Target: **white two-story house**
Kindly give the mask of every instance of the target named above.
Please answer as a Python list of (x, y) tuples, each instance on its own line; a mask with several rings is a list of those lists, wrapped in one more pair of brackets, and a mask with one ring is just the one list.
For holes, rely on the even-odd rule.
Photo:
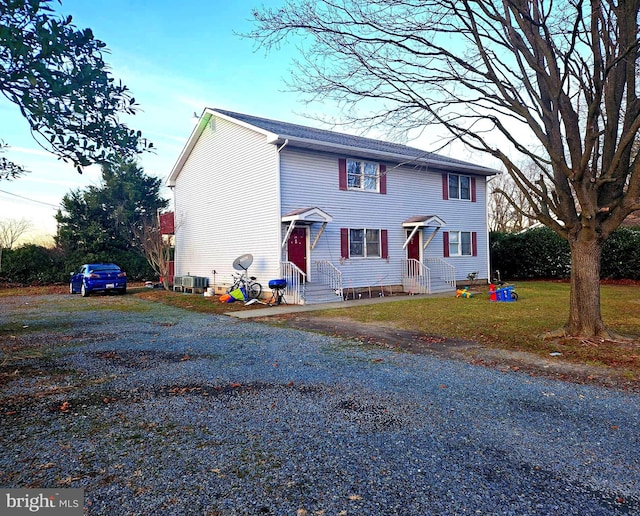
[(487, 179), (498, 171), (402, 145), (216, 109), (205, 109), (169, 176), (168, 184), (174, 191), (175, 233), (175, 274), (207, 277), (210, 285), (230, 284), (234, 259), (248, 253), (254, 257), (249, 271), (265, 288), (271, 279), (287, 279), (287, 302), (304, 303), (331, 301), (373, 288), (377, 291), (428, 293), (455, 289), (457, 281), (465, 281), (470, 273), (477, 272), (479, 278), (489, 278), (489, 261), (487, 211)]

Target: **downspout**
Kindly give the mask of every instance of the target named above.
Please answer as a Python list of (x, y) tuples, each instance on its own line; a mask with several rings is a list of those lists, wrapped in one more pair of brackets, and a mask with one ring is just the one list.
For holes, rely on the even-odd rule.
[[(276, 157), (277, 165), (277, 186), (276, 184), (277, 192), (277, 202), (278, 208), (277, 210), (279, 219), (277, 227), (281, 228), (282, 220), (281, 221), (282, 215), (281, 214), (282, 210), (281, 187), (281, 164), (280, 153), (289, 142), (289, 138), (285, 140), (281, 146), (277, 147)], [(277, 274), (279, 278), (282, 273), (283, 254), (283, 250), (286, 240), (282, 242), (279, 252), (277, 266), (278, 270)], [(288, 230), (287, 238), (292, 228), (291, 226)], [(280, 238), (278, 238), (278, 242), (280, 243)], [(292, 220), (292, 226), (294, 223)]]
[(282, 149), (288, 145), (289, 141), (289, 139), (285, 139), (284, 143), (277, 149), (277, 152), (280, 153)]
[(486, 261), (487, 265), (487, 282), (488, 284), (492, 283), (491, 261), (490, 250), (491, 252), (490, 239), (490, 231), (489, 196), (489, 183), (498, 176), (496, 175), (486, 179), (485, 176), (484, 191), (485, 223), (486, 237), (487, 241), (486, 248), (487, 257)]

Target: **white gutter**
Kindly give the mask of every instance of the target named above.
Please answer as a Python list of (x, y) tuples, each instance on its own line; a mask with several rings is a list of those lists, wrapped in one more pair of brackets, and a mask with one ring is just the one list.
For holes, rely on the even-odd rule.
[[(395, 153), (367, 148), (354, 147), (349, 145), (344, 145), (315, 139), (301, 138), (270, 133), (271, 138), (267, 138), (267, 143), (278, 144), (284, 139), (284, 142), (282, 146), (297, 143), (317, 148), (332, 149), (338, 152), (347, 154), (355, 152), (371, 156), (385, 157), (391, 161), (398, 161), (402, 163), (409, 163), (429, 165), (439, 169), (448, 170), (454, 169), (459, 170), (464, 170), (487, 176), (498, 174), (499, 171), (485, 167), (457, 161), (436, 160), (425, 157), (418, 157), (399, 153)], [(427, 151), (423, 151), (425, 155), (432, 154)]]

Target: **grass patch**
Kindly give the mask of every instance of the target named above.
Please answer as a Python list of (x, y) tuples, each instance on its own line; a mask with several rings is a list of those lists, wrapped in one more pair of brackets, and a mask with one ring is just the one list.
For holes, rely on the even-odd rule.
[(233, 311), (252, 310), (258, 307), (264, 307), (260, 304), (245, 306), (243, 302), (225, 303), (219, 302), (218, 296), (206, 297), (202, 295), (167, 291), (163, 289), (150, 289), (142, 287), (131, 291), (136, 298), (162, 303), (171, 306), (202, 313), (217, 314), (223, 314)]
[(626, 375), (640, 380), (640, 290), (638, 286), (616, 285), (603, 285), (601, 289), (602, 314), (605, 322), (612, 331), (628, 337), (631, 341), (585, 341), (577, 339), (543, 339), (545, 333), (561, 328), (567, 320), (569, 304), (569, 286), (566, 282), (520, 282), (517, 287), (519, 301), (510, 303), (490, 303), (487, 291), (481, 291), (470, 299), (450, 297), (426, 298), (408, 298), (402, 301), (313, 312), (319, 317), (345, 317), (361, 322), (387, 323), (399, 328), (417, 331), (430, 335), (481, 342), (488, 347), (535, 353), (545, 357), (554, 352), (561, 352), (564, 359), (575, 362), (621, 368)]

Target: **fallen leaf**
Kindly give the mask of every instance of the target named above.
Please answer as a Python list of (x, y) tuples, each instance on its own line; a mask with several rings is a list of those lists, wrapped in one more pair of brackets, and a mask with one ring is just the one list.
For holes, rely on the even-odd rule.
[(362, 500), (362, 496), (356, 494), (352, 494), (348, 496), (348, 499), (351, 501), (355, 501)]
[(60, 411), (65, 412), (69, 411), (70, 409), (70, 405), (68, 401), (64, 401), (59, 408)]

